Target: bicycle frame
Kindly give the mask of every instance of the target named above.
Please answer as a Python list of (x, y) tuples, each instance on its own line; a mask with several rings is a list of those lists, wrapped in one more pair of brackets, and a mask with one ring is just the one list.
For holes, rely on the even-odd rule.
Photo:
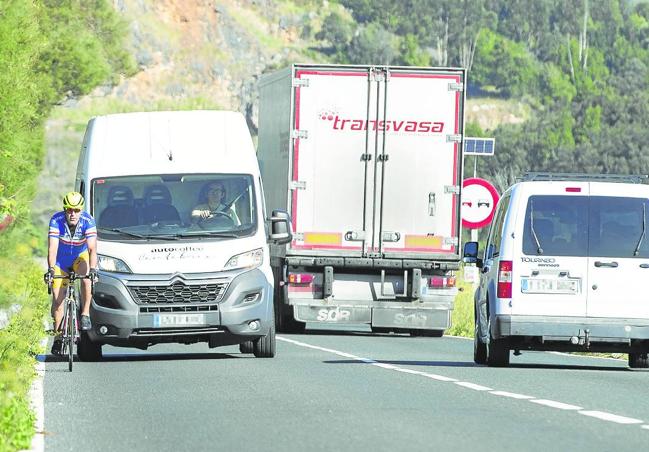
[(80, 337), (79, 316), (80, 306), (75, 286), (76, 281), (82, 279), (91, 279), (90, 275), (79, 275), (72, 271), (67, 275), (55, 275), (48, 282), (48, 293), (51, 293), (53, 279), (65, 279), (69, 282), (66, 288), (66, 293), (63, 301), (64, 311), (62, 320), (59, 329), (61, 333), (62, 347), (62, 355), (68, 354), (68, 368), (71, 373), (73, 365), (74, 345), (79, 343)]

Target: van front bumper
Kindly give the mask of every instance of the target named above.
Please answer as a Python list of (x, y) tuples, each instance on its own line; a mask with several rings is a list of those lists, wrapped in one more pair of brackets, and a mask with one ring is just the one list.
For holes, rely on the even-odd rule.
[(632, 340), (649, 340), (649, 319), (637, 319), (578, 317), (522, 316), (497, 315), (492, 334), (494, 338), (515, 337), (538, 337), (542, 342), (551, 341), (569, 341), (573, 338), (580, 340), (587, 340), (591, 342), (624, 342), (628, 343)]
[[(235, 344), (265, 336), (274, 323), (272, 305), (273, 284), (259, 268), (247, 271), (194, 274), (151, 275), (122, 274), (101, 272), (99, 280), (95, 287), (91, 309), (93, 328), (88, 334), (92, 341), (119, 346), (145, 348), (150, 345), (163, 342), (177, 342), (181, 343), (208, 342), (212, 346)], [(216, 300), (202, 301), (210, 290), (218, 292)], [(157, 296), (156, 302), (148, 302), (148, 289)]]

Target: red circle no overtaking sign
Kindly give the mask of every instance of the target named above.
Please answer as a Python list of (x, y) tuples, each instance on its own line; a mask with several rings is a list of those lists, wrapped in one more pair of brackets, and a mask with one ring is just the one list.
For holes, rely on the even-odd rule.
[(485, 180), (480, 178), (468, 178), (463, 181), (463, 187), (461, 199), (461, 210), (462, 226), (469, 229), (479, 229), (485, 227), (492, 221), (497, 203), (499, 199), (499, 195), (496, 189), (492, 184)]

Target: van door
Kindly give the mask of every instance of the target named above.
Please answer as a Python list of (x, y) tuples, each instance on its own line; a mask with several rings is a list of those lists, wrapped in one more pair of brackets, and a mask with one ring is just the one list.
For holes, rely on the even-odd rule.
[[(649, 275), (649, 187), (640, 185), (633, 186), (631, 190), (628, 185), (591, 183), (590, 215), (589, 220), (589, 285), (587, 314), (591, 317), (612, 318), (649, 319), (649, 303), (647, 299), (647, 282)], [(631, 198), (630, 191), (635, 192)]]
[(567, 191), (564, 184), (553, 184), (543, 188), (546, 194), (529, 196), (525, 212), (520, 241), (515, 240), (517, 249), (522, 252), (513, 264), (513, 284), (512, 315), (566, 316), (581, 317), (586, 315), (588, 272), (587, 224), (588, 208), (587, 183), (572, 183), (571, 191)]

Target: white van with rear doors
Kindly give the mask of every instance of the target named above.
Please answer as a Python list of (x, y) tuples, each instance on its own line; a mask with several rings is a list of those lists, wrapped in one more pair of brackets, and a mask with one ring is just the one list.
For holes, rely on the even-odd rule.
[(628, 353), (630, 368), (648, 367), (649, 335), (649, 303), (647, 297), (649, 274), (649, 238), (647, 234), (649, 215), (649, 187), (644, 176), (598, 175), (546, 173), (528, 173), (502, 195), (492, 222), (483, 256), (478, 259), (478, 242), (467, 242), (464, 247), (464, 263), (476, 263), (481, 270), (480, 284), (475, 293), (475, 319), (474, 362), (491, 366), (508, 366), (511, 351), (532, 350), (614, 352)]
[(87, 198), (86, 207), (97, 221), (99, 281), (96, 285), (91, 308), (92, 330), (82, 336), (78, 349), (80, 360), (101, 359), (103, 344), (142, 348), (164, 342), (186, 343), (207, 342), (210, 347), (239, 344), (242, 352), (254, 353), (256, 357), (272, 357), (275, 353), (275, 327), (273, 307), (274, 280), (270, 265), (268, 243), (284, 243), (291, 240), (288, 214), (277, 211), (267, 223), (261, 179), (254, 147), (243, 114), (223, 111), (169, 111), (118, 114), (95, 117), (88, 124), (79, 160), (75, 187)]

